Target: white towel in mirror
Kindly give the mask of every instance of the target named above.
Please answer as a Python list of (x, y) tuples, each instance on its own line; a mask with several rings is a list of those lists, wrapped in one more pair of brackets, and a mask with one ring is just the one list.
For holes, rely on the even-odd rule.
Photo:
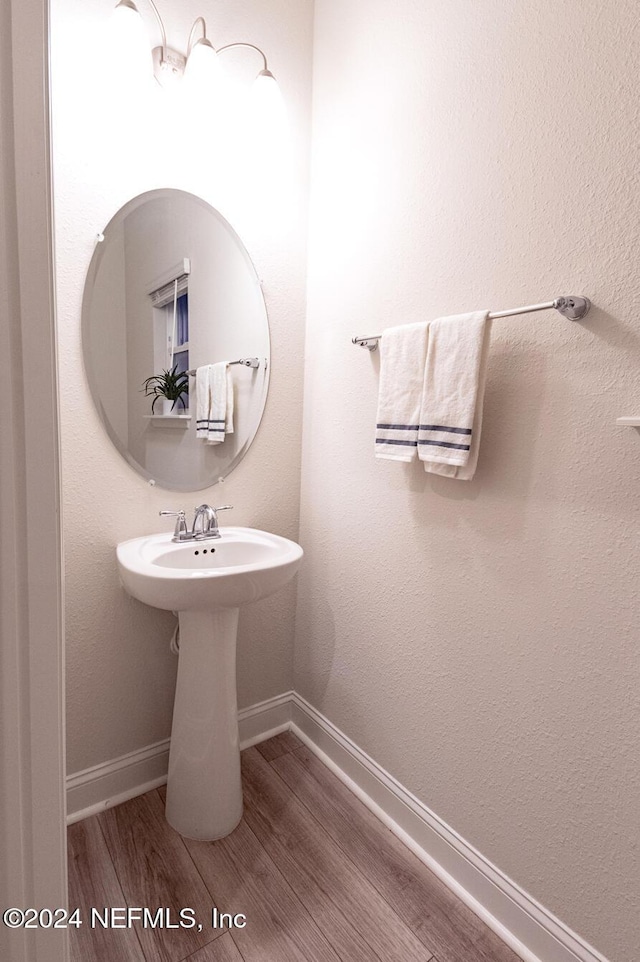
[(219, 362), (212, 365), (205, 365), (196, 369), (196, 437), (210, 444), (218, 444), (223, 443), (227, 434), (232, 434), (234, 430), (233, 424), (234, 404), (233, 381), (228, 362)]

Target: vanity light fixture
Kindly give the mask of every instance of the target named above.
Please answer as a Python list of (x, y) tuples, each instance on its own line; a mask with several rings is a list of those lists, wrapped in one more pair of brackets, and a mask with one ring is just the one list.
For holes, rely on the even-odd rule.
[[(159, 84), (164, 87), (169, 86), (183, 76), (187, 79), (219, 87), (222, 75), (218, 54), (236, 47), (245, 47), (253, 49), (262, 56), (263, 66), (256, 78), (256, 85), (262, 88), (272, 88), (272, 97), (280, 97), (278, 85), (268, 66), (266, 56), (262, 50), (254, 44), (243, 42), (236, 42), (224, 45), (216, 50), (207, 36), (205, 19), (201, 17), (195, 19), (189, 35), (186, 56), (168, 46), (165, 27), (154, 0), (148, 0), (160, 28), (161, 44), (152, 50), (154, 75)], [(141, 15), (133, 0), (119, 0), (114, 10), (114, 16), (120, 21), (122, 32), (130, 35), (134, 33), (139, 35), (144, 28)], [(202, 37), (195, 39), (199, 27), (202, 32)]]

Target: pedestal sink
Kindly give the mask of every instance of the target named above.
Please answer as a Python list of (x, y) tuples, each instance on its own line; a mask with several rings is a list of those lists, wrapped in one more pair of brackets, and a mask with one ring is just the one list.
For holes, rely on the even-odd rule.
[(116, 547), (120, 581), (131, 596), (149, 605), (178, 612), (180, 632), (179, 664), (171, 736), (166, 808), (167, 821), (182, 835), (207, 841), (229, 834), (242, 818), (242, 808), (236, 686), (236, 638), (239, 606), (266, 597), (283, 587), (296, 573), (304, 551), (298, 544), (279, 536), (251, 528), (221, 527), (219, 539), (173, 543), (170, 534), (159, 534), (125, 541)]

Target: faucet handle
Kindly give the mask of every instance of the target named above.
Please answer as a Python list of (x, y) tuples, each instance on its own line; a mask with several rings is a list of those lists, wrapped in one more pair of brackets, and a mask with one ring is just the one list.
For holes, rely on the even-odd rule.
[(177, 511), (167, 510), (159, 510), (159, 516), (163, 516), (176, 517), (176, 524), (172, 541), (180, 541), (185, 539), (187, 535), (187, 528), (185, 514), (185, 510), (181, 509)]
[(217, 533), (218, 529), (218, 512), (226, 510), (230, 510), (234, 507), (231, 505), (222, 505), (224, 506), (219, 506), (212, 509), (213, 510), (214, 522), (212, 527)]

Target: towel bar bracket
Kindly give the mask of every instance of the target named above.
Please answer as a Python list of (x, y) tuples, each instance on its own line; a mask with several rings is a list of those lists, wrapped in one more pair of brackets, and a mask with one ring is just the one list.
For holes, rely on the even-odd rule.
[(583, 319), (589, 311), (591, 306), (591, 302), (588, 298), (580, 296), (564, 296), (557, 298), (554, 302), (554, 308), (569, 320), (574, 321)]
[(367, 349), (372, 352), (378, 349), (378, 337), (369, 337), (369, 338), (354, 336), (352, 339), (352, 343), (360, 346)]

